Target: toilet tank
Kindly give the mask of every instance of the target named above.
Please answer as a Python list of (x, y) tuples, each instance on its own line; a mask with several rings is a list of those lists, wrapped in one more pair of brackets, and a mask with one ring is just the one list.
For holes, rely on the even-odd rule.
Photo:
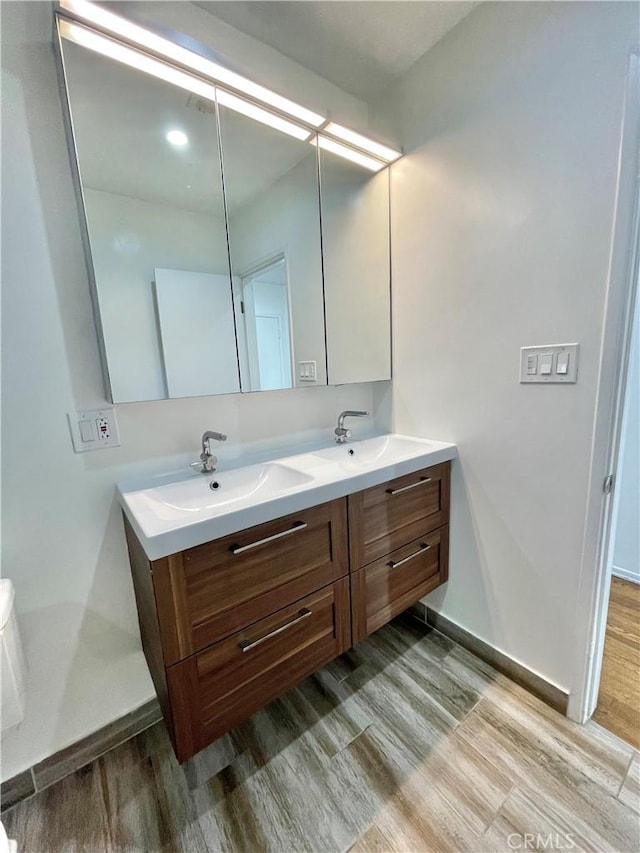
[(25, 705), (25, 664), (14, 607), (14, 590), (11, 581), (7, 579), (0, 579), (0, 691), (1, 695), (0, 710), (0, 727), (3, 732), (19, 723), (24, 719)]

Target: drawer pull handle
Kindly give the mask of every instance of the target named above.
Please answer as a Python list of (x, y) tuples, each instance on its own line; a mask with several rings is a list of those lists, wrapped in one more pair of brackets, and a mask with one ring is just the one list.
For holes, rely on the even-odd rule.
[(419, 481), (400, 488), (394, 489), (387, 489), (386, 492), (391, 495), (399, 494), (413, 489), (419, 486), (424, 485), (432, 481), (432, 477), (421, 477)]
[(389, 568), (393, 569), (397, 568), (410, 561), (424, 552), (430, 549), (431, 545), (424, 543), (420, 546), (419, 550), (408, 556), (398, 561), (389, 561), (387, 564)]
[(282, 538), (305, 529), (309, 526), (304, 522), (297, 522), (292, 528), (275, 534), (242, 546), (233, 545), (230, 549), (233, 554), (237, 555), (260, 546)]
[(276, 636), (306, 619), (312, 615), (312, 611), (307, 608), (303, 608), (299, 611), (299, 615), (291, 621), (280, 627), (270, 632), (264, 636), (254, 641), (244, 640), (238, 643), (239, 647), (243, 653), (247, 652), (266, 641)]

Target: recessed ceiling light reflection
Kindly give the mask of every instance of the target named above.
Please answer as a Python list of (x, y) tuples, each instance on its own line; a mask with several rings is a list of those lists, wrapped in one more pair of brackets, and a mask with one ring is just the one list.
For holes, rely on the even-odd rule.
[(183, 131), (179, 130), (172, 130), (166, 133), (166, 138), (169, 143), (177, 147), (182, 147), (188, 144), (189, 140), (187, 135)]

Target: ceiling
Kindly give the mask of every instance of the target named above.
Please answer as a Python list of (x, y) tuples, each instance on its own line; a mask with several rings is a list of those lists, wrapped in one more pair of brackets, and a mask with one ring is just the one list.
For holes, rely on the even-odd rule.
[(239, 30), (265, 43), (346, 91), (368, 101), (377, 97), (381, 91), (390, 87), (427, 51), (476, 6), (477, 2), (419, 0), (388, 2), (384, 0), (302, 2), (295, 0), (288, 2), (263, 2), (259, 0), (226, 2), (201, 0), (197, 5)]

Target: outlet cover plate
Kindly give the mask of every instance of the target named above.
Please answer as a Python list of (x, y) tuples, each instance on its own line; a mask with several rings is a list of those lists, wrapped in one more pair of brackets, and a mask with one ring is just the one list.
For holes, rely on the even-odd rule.
[(74, 449), (76, 453), (81, 453), (110, 448), (120, 446), (120, 441), (115, 409), (107, 407), (107, 408), (77, 411), (67, 414)]

